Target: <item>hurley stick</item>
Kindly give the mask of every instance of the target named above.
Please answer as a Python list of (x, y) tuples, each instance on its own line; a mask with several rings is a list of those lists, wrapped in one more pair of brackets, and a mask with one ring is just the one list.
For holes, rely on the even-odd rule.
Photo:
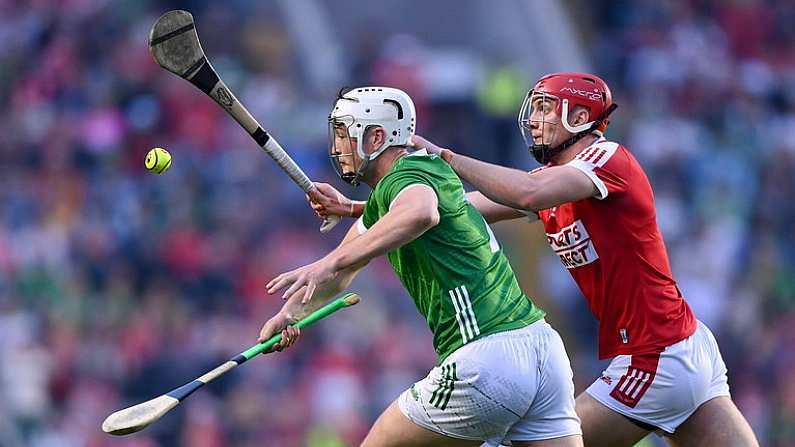
[[(103, 431), (113, 435), (125, 435), (139, 431), (156, 421), (201, 387), (250, 359), (270, 349), (281, 340), (281, 332), (237, 355), (228, 361), (194, 380), (153, 399), (118, 411), (108, 416), (102, 424)], [(299, 328), (304, 328), (330, 315), (343, 308), (353, 306), (359, 302), (360, 298), (356, 293), (347, 293), (307, 316), (295, 325)]]

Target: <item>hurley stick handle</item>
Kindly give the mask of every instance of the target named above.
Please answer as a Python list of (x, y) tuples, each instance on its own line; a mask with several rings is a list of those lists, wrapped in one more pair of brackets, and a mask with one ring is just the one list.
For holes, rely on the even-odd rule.
[[(310, 314), (296, 323), (296, 327), (301, 329), (314, 323), (326, 317), (343, 308), (357, 304), (361, 299), (356, 293), (347, 293), (328, 304)], [(254, 346), (234, 357), (232, 360), (241, 363), (269, 350), (281, 340), (281, 333), (277, 333), (265, 341)]]

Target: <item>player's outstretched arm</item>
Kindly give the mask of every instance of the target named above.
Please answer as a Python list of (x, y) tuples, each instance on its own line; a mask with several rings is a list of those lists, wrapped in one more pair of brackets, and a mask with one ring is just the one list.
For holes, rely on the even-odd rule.
[(478, 191), (471, 191), (466, 194), (467, 199), (483, 216), (489, 224), (501, 221), (522, 218), (530, 218), (532, 221), (538, 218), (537, 214), (533, 212), (521, 211), (498, 203), (488, 198)]
[(430, 187), (423, 185), (414, 185), (406, 189), (392, 202), (391, 209), (385, 214), (365, 233), (342, 244), (322, 259), (308, 266), (280, 275), (268, 284), (268, 292), (273, 293), (284, 288), (283, 298), (291, 300), (296, 296), (300, 297), (302, 303), (308, 303), (317, 289), (336, 279), (341, 272), (364, 265), (372, 259), (405, 244), (418, 237), (438, 223), (439, 219), (437, 195)]
[[(313, 263), (279, 275), (270, 281), (266, 286), (267, 294), (273, 294), (287, 287), (282, 297), (286, 302), (282, 310), (297, 319), (301, 319), (323, 305), (329, 299), (343, 290), (350, 284), (361, 269), (368, 263), (369, 259), (341, 267), (337, 267), (328, 262), (330, 254)], [(355, 222), (349, 229), (345, 237), (332, 253), (359, 237)], [(308, 305), (309, 299), (293, 300), (294, 295), (310, 297), (314, 295), (320, 298), (317, 302)]]
[[(272, 349), (282, 350), (292, 346), (298, 339), (300, 331), (292, 325), (321, 307), (332, 298), (348, 287), (358, 273), (367, 263), (363, 262), (339, 271), (334, 278), (316, 289), (314, 293), (314, 299), (305, 303), (301, 299), (302, 293), (296, 294), (285, 302), (281, 310), (264, 324), (259, 334), (258, 341), (266, 340), (278, 332), (282, 331), (282, 340)], [(343, 246), (359, 235), (355, 223), (351, 227), (339, 246)], [(282, 277), (292, 272), (279, 276), (267, 284), (268, 293), (273, 293), (277, 289), (272, 289), (273, 285)], [(305, 292), (305, 287), (299, 292)]]
[(461, 178), (470, 183), (487, 198), (511, 208), (535, 212), (565, 203), (592, 197), (598, 192), (595, 185), (589, 177), (578, 169), (568, 166), (555, 166), (532, 173), (487, 163), (446, 150), (443, 150), (443, 157)]
[[(534, 213), (530, 214), (501, 204), (491, 200), (478, 191), (471, 191), (466, 194), (467, 199), (483, 216), (488, 223), (492, 223), (501, 221), (527, 217), (538, 216)], [(419, 135), (412, 136), (412, 145), (417, 149), (426, 149), (430, 154), (441, 155), (442, 148)]]
[[(430, 153), (436, 153), (447, 162), (461, 178), (470, 183), (488, 199), (492, 201), (510, 208), (535, 212), (565, 203), (585, 199), (596, 195), (598, 191), (592, 180), (580, 170), (567, 166), (555, 166), (532, 173), (491, 164), (458, 154), (449, 149), (442, 148), (419, 136), (413, 136), (413, 146), (426, 148)], [(480, 201), (481, 213), (496, 216), (502, 215), (510, 217), (508, 210), (490, 207), (487, 202)]]

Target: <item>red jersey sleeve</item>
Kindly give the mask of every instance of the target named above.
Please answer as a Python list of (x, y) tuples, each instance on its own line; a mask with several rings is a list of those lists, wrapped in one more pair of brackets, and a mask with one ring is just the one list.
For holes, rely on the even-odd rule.
[(632, 166), (624, 148), (615, 142), (602, 141), (587, 148), (566, 164), (579, 170), (588, 176), (597, 188), (598, 192), (594, 197), (600, 200), (605, 199), (610, 194), (618, 194), (626, 191), (632, 171)]

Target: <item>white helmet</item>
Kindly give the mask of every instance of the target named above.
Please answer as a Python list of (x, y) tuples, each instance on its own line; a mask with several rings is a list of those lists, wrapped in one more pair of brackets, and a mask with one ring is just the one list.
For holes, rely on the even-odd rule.
[[(413, 102), (408, 94), (398, 89), (386, 87), (360, 87), (340, 93), (329, 116), (329, 129), (331, 142), (329, 150), (333, 166), (342, 179), (354, 185), (358, 184), (369, 163), (391, 146), (408, 146), (416, 128), (416, 114)], [(339, 157), (353, 155), (353, 148), (349, 146), (344, 148), (336, 147), (335, 130), (344, 126), (347, 132), (348, 141), (356, 139), (356, 152), (363, 161), (362, 166), (356, 167), (354, 162), (354, 172), (344, 173), (339, 163)], [(365, 154), (363, 146), (364, 137), (367, 129), (374, 126), (384, 127), (385, 135), (385, 143), (370, 154)]]

